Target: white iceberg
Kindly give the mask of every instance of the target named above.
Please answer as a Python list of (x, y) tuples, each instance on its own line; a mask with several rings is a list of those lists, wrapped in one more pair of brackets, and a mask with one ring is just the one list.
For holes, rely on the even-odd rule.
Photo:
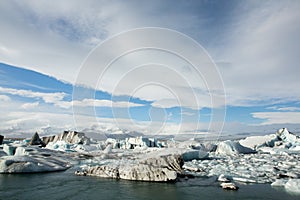
[(294, 194), (300, 195), (300, 179), (289, 179), (285, 185), (286, 186), (284, 186), (287, 192)]
[(58, 140), (60, 141), (53, 142), (49, 142), (46, 146), (45, 148), (55, 150), (63, 151), (67, 152), (74, 151), (73, 149), (73, 145), (68, 143), (64, 141)]
[(86, 137), (84, 133), (73, 131), (64, 131), (64, 132), (58, 135), (49, 136), (41, 138), (46, 145), (51, 142), (55, 143), (59, 141), (63, 141), (69, 144), (84, 144), (86, 145), (91, 143), (91, 142), (90, 138)]
[(220, 184), (220, 185), (223, 189), (230, 190), (237, 190), (240, 188), (233, 183), (224, 183), (226, 182)]
[(239, 141), (240, 144), (246, 147), (250, 148), (254, 150), (256, 150), (261, 147), (268, 146), (269, 146), (273, 147), (276, 140), (277, 141), (278, 141), (277, 136), (274, 134), (269, 134), (271, 135), (259, 136), (254, 136), (246, 137), (246, 138)]
[(204, 151), (198, 150), (189, 149), (179, 148), (163, 148), (159, 149), (156, 149), (156, 151), (154, 151), (146, 155), (143, 155), (144, 158), (151, 157), (159, 156), (174, 155), (178, 155), (182, 156), (183, 160), (186, 161), (190, 161), (196, 159), (194, 160), (204, 159), (208, 158), (209, 153)]
[(276, 179), (276, 181), (275, 181), (270, 185), (273, 187), (284, 187), (288, 180), (284, 179)]
[(181, 172), (183, 163), (181, 156), (175, 155), (164, 155), (166, 156), (152, 155), (152, 153), (150, 158), (148, 154), (146, 159), (127, 159), (125, 158), (121, 160), (106, 160), (106, 161), (89, 167), (85, 167), (85, 171), (76, 173), (77, 175), (85, 174), (89, 176), (96, 176), (108, 178), (145, 181), (153, 181), (162, 182), (175, 181), (177, 178), (177, 173)]
[(295, 135), (289, 132), (287, 128), (281, 128), (283, 129), (279, 129), (276, 133), (277, 137), (281, 139), (282, 141), (292, 143), (296, 143), (298, 141), (298, 137)]
[(68, 169), (71, 166), (67, 163), (59, 160), (55, 158), (49, 157), (44, 157), (36, 156), (38, 157), (30, 156), (2, 156), (0, 162), (0, 173), (28, 173), (45, 172), (60, 171)]
[(243, 146), (238, 142), (233, 142), (235, 141), (226, 140), (228, 141), (223, 141), (219, 143), (216, 150), (216, 154), (225, 155), (235, 155), (242, 154), (255, 153), (256, 151), (247, 147)]

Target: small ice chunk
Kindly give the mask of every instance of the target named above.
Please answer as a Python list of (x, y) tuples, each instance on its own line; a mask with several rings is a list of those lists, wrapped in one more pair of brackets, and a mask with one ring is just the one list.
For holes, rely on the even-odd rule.
[(112, 146), (113, 145), (109, 144), (107, 146), (103, 151), (103, 153), (107, 154), (112, 152)]
[(257, 181), (255, 180), (250, 179), (246, 178), (237, 177), (233, 177), (234, 182), (235, 181), (247, 183), (257, 183)]
[(288, 128), (281, 128), (283, 129), (279, 129), (276, 133), (276, 134), (278, 137), (279, 138), (283, 141), (286, 142), (295, 143), (297, 140), (297, 136), (291, 133), (286, 129)]
[(300, 179), (289, 179), (285, 185), (286, 186), (284, 186), (287, 192), (294, 194), (300, 195)]
[(220, 185), (223, 189), (230, 190), (237, 190), (240, 188), (233, 183), (221, 183)]
[(288, 180), (284, 179), (276, 179), (276, 181), (271, 184), (271, 186), (276, 187), (284, 187)]
[(230, 182), (230, 180), (223, 174), (222, 174), (218, 177), (218, 181), (221, 182)]

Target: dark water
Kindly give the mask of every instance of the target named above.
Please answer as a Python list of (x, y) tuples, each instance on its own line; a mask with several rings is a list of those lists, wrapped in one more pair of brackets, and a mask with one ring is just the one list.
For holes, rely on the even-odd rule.
[(204, 199), (239, 199), (243, 200), (250, 199), (282, 199), (286, 200), (293, 199), (300, 199), (299, 196), (293, 196), (287, 193), (283, 190), (276, 190), (267, 184), (243, 185), (239, 185), (240, 189), (237, 191), (226, 191), (221, 189), (213, 180), (207, 179), (192, 179), (175, 183), (159, 183), (141, 182), (118, 180), (105, 179), (96, 177), (80, 177), (73, 175), (73, 169), (65, 172), (33, 174), (20, 174), (8, 175), (0, 174), (0, 199), (8, 199), (6, 200), (17, 199), (43, 200), (52, 199), (76, 199), (80, 200), (91, 199), (155, 199)]

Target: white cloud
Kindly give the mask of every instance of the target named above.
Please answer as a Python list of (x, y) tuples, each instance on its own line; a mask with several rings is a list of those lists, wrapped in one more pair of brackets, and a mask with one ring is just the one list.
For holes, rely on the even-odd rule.
[(8, 96), (4, 95), (0, 95), (0, 101), (9, 101), (12, 99)]
[[(295, 101), (299, 101), (300, 95), (298, 91), (300, 84), (298, 62), (299, 64), (300, 5), (298, 1), (271, 1), (265, 2), (251, 1), (236, 3), (230, 19), (224, 20), (220, 34), (204, 34), (216, 32), (211, 27), (221, 25), (209, 23), (211, 19), (219, 18), (223, 15), (208, 15), (203, 18), (202, 12), (189, 10), (194, 6), (188, 3), (173, 9), (163, 10), (170, 7), (169, 2), (154, 1), (141, 3), (131, 2), (106, 2), (92, 1), (84, 2), (76, 1), (71, 4), (67, 1), (62, 1), (54, 3), (46, 1), (0, 1), (0, 10), (1, 37), (0, 46), (0, 61), (44, 73), (68, 82), (75, 83), (82, 62), (92, 48), (98, 43), (117, 33), (134, 28), (148, 26), (158, 26), (172, 28), (182, 31), (209, 45), (209, 52), (215, 60), (219, 61), (220, 72), (224, 81), (227, 94), (227, 104), (234, 106), (245, 106), (268, 105)], [(154, 102), (152, 106), (167, 108), (173, 106), (180, 106), (198, 109), (205, 107), (221, 107), (224, 103), (222, 94), (214, 84), (215, 78), (205, 74), (206, 70), (200, 76), (180, 58), (164, 53), (138, 51), (127, 55), (111, 65), (101, 80), (98, 79), (101, 74), (97, 67), (91, 70), (79, 83), (83, 83), (93, 88), (97, 88), (115, 95), (127, 95)], [(65, 108), (69, 108), (73, 102), (76, 106), (113, 105), (112, 102), (87, 98), (81, 101), (68, 102), (63, 100), (66, 94), (62, 93), (43, 93), (5, 88), (0, 88), (2, 93), (38, 99)], [(123, 50), (131, 45), (139, 42), (138, 37), (132, 37), (117, 43), (118, 49)], [(154, 67), (144, 68), (134, 68), (149, 63), (160, 64), (160, 69)], [(138, 106), (140, 105), (124, 102), (115, 102), (118, 107)], [(106, 48), (102, 57), (110, 56), (115, 49)], [(190, 48), (182, 41), (178, 41), (176, 48)], [(291, 107), (277, 109), (281, 111), (298, 111), (298, 109)], [(194, 58), (200, 56), (191, 50), (188, 54)], [(258, 113), (256, 117), (267, 117)], [(269, 123), (277, 121), (271, 117)], [(155, 36), (148, 35), (149, 40)], [(10, 100), (7, 98), (2, 95), (2, 99)], [(164, 41), (168, 41), (168, 37), (164, 37)], [(213, 94), (215, 101), (211, 103)], [(207, 80), (213, 83), (207, 84)]]
[(50, 93), (34, 92), (30, 90), (23, 90), (19, 89), (7, 88), (0, 87), (0, 92), (12, 95), (16, 95), (24, 97), (39, 99), (43, 99), (45, 103), (51, 103), (55, 104), (63, 99), (66, 95), (66, 94), (62, 92)]
[(278, 108), (279, 111), (300, 111), (300, 108), (298, 107), (281, 107), (283, 108)]
[[(67, 109), (73, 107), (71, 106), (86, 107), (126, 107), (133, 107), (144, 106), (143, 104), (133, 103), (134, 102), (120, 101), (103, 100), (93, 99), (88, 99), (69, 101), (64, 101), (63, 98), (68, 95), (62, 92), (50, 93), (34, 92), (30, 90), (22, 90), (10, 88), (6, 88), (0, 87), (0, 92), (12, 95), (15, 95), (37, 99), (42, 99), (46, 103), (54, 104), (56, 106)], [(26, 103), (22, 105), (22, 108), (27, 109), (35, 107), (39, 105), (39, 102), (36, 102), (32, 103)], [(5, 100), (9, 100), (9, 97), (1, 94), (0, 99)]]
[(25, 103), (20, 107), (27, 110), (35, 108), (38, 106), (39, 106), (39, 102), (35, 102), (31, 103)]
[[(88, 41), (102, 41), (113, 34), (136, 27), (147, 26), (180, 27), (176, 25), (183, 25), (187, 28), (189, 23), (183, 23), (188, 21), (195, 20), (194, 16), (188, 12), (184, 12), (178, 16), (177, 10), (171, 11), (167, 14), (162, 13), (158, 16), (151, 14), (152, 10), (150, 7), (160, 10), (163, 2), (142, 3), (140, 6), (134, 2), (130, 3), (117, 2), (111, 3), (92, 1), (88, 3), (74, 2), (71, 4), (62, 1), (55, 6), (47, 2), (38, 2), (31, 1), (26, 2), (2, 3), (0, 12), (3, 17), (0, 16), (0, 19), (8, 19), (2, 22), (3, 30), (3, 37), (6, 42), (2, 44), (9, 48), (14, 49), (20, 52), (19, 56), (11, 57), (0, 55), (2, 61), (38, 71), (54, 77), (74, 83), (80, 65), (88, 53), (95, 44), (90, 46)], [(138, 84), (146, 77), (151, 80), (155, 79), (160, 72), (156, 73), (141, 73), (143, 72), (132, 73), (135, 77), (131, 81), (127, 81), (114, 91), (115, 83), (119, 83), (121, 77), (115, 74), (125, 75), (123, 70), (127, 71), (126, 64), (127, 60), (136, 60), (127, 64), (131, 67), (137, 63), (145, 64), (150, 60), (152, 63), (154, 58), (161, 62), (166, 59), (166, 64), (170, 67), (174, 66), (181, 67), (178, 60), (164, 54), (162, 56), (156, 53), (154, 56), (142, 55), (134, 55), (133, 59), (129, 58), (117, 64), (124, 67), (114, 70), (106, 77), (108, 81), (103, 81), (100, 88), (111, 93), (130, 95), (128, 93), (132, 86)], [(174, 86), (189, 95), (191, 95), (191, 88), (195, 87), (205, 89), (205, 84), (201, 78), (197, 77), (193, 71), (178, 71), (176, 76), (174, 72), (162, 78), (172, 82), (167, 84)], [(184, 106), (190, 106), (198, 108), (203, 106), (212, 107), (210, 97), (206, 94), (208, 100), (204, 100), (203, 95), (199, 96), (200, 102), (195, 101), (191, 102), (193, 98), (182, 98), (180, 103)], [(143, 96), (145, 100), (153, 99), (161, 102), (162, 98), (161, 94), (157, 93), (151, 97), (151, 90), (147, 90)], [(118, 41), (118, 47), (122, 47), (126, 48), (130, 43), (135, 43), (137, 37), (132, 37), (128, 40)], [(94, 80), (93, 77), (86, 77), (84, 81), (78, 83), (84, 83), (93, 88), (97, 88), (94, 84), (90, 83), (90, 79)], [(185, 46), (184, 41), (178, 40), (178, 45), (173, 48), (181, 48)], [(11, 39), (13, 35), (20, 32), (24, 33), (16, 39)], [(112, 51), (117, 50), (107, 48), (104, 56)], [(196, 52), (190, 51), (190, 56)], [(97, 71), (93, 74), (100, 76)], [(204, 77), (209, 80), (212, 77)], [(17, 11), (22, 8), (22, 12)], [(168, 35), (163, 38), (167, 39)], [(199, 54), (198, 57), (204, 56)]]
[(262, 125), (277, 124), (300, 124), (300, 112), (256, 112), (251, 115), (255, 118), (261, 119), (266, 120), (260, 124)]
[(17, 50), (12, 49), (8, 48), (5, 46), (0, 44), (0, 54), (6, 55), (13, 58), (14, 57), (18, 54)]
[(224, 32), (227, 41), (223, 48), (215, 49), (216, 59), (223, 60), (227, 64), (221, 63), (219, 64), (228, 96), (228, 104), (233, 105), (247, 105), (254, 106), (260, 104), (270, 105), (276, 101), (288, 102), (289, 101), (297, 101), (300, 97), (298, 90), (300, 83), (298, 76), (300, 72), (298, 67), (299, 59), (296, 52), (300, 52), (299, 40), (300, 28), (300, 12), (299, 14), (300, 4), (298, 1), (275, 1), (260, 3), (250, 2), (240, 5), (237, 9), (233, 17), (234, 23), (230, 24)]
[[(81, 63), (92, 48), (98, 41), (102, 41), (112, 35), (133, 28), (147, 26), (159, 26), (183, 30), (190, 35), (200, 35), (199, 41), (213, 41), (209, 45), (210, 52), (216, 60), (221, 60), (227, 63), (226, 67), (220, 64), (221, 74), (225, 82), (226, 90), (228, 94), (228, 104), (249, 106), (279, 98), (284, 101), (299, 99), (297, 89), (300, 84), (298, 76), (300, 70), (297, 68), (299, 47), (299, 37), (300, 27), (299, 23), (300, 15), (298, 11), (300, 5), (298, 1), (290, 1), (286, 2), (276, 1), (260, 3), (250, 1), (236, 4), (232, 12), (231, 19), (222, 24), (223, 29), (218, 40), (206, 33), (215, 33), (210, 22), (210, 15), (192, 12), (188, 9), (193, 8), (193, 4), (185, 3), (166, 12), (162, 9), (171, 2), (154, 1), (141, 3), (120, 1), (111, 3), (92, 1), (84, 2), (76, 1), (71, 4), (66, 1), (60, 1), (55, 4), (45, 1), (38, 2), (34, 1), (19, 2), (7, 1), (0, 4), (1, 33), (0, 56), (1, 61), (41, 72), (69, 82), (74, 83)], [(127, 71), (122, 62), (119, 69), (111, 71), (112, 76), (108, 76), (101, 89), (111, 92), (129, 93), (130, 82), (114, 92), (115, 80), (120, 81), (118, 74)], [(178, 72), (183, 76), (187, 77), (192, 88), (208, 89), (192, 73)], [(144, 95), (145, 99), (163, 100), (159, 94), (151, 96), (152, 91), (148, 90), (149, 95)], [(207, 100), (198, 102), (199, 107), (210, 106), (209, 95)], [(121, 42), (119, 47), (125, 46), (136, 41), (134, 37), (129, 40)], [(143, 64), (148, 63), (146, 56), (135, 56), (135, 60), (140, 60)], [(144, 76), (155, 79), (156, 74), (145, 74)], [(174, 79), (174, 74), (166, 77), (169, 81)], [(172, 66), (175, 62), (165, 61), (167, 65)], [(95, 84), (91, 84), (87, 78), (86, 83), (94, 88)], [(168, 60), (167, 56), (163, 54), (162, 59)], [(185, 93), (191, 95), (188, 87)], [(132, 79), (134, 85), (139, 82)], [(158, 12), (154, 15), (153, 9)], [(18, 52), (15, 56), (12, 52)], [(197, 99), (203, 99), (202, 95)], [(216, 14), (215, 18), (221, 17)], [(106, 49), (108, 54), (110, 49)], [(209, 79), (212, 77), (203, 77)]]
[(70, 101), (61, 101), (56, 104), (58, 106), (64, 108), (69, 108), (73, 106), (80, 107), (112, 107), (116, 108), (118, 107), (120, 108), (125, 107), (123, 108), (135, 107), (144, 106), (143, 104), (139, 104), (125, 101), (120, 101), (116, 102), (109, 100), (88, 99), (87, 99), (84, 99), (80, 101), (78, 100)]
[(270, 106), (272, 107), (267, 107), (267, 109), (275, 110), (280, 111), (300, 111), (300, 108), (299, 107), (285, 106), (287, 107), (274, 106)]
[(27, 138), (37, 131), (43, 134), (56, 134), (65, 130), (75, 130), (79, 131), (84, 130), (93, 130), (94, 132), (99, 134), (104, 133), (112, 133), (120, 131), (135, 131), (150, 135), (161, 134), (170, 134), (175, 135), (185, 133), (189, 133), (194, 134), (193, 130), (196, 130), (202, 126), (207, 128), (207, 124), (202, 124), (201, 126), (197, 126), (193, 123), (184, 123), (180, 124), (172, 123), (148, 122), (134, 122), (130, 119), (95, 118), (95, 117), (77, 114), (75, 122), (73, 114), (64, 113), (40, 112), (26, 111), (28, 112), (20, 111), (15, 112), (10, 112), (5, 115), (0, 115), (0, 130), (2, 134), (8, 135), (20, 135)]

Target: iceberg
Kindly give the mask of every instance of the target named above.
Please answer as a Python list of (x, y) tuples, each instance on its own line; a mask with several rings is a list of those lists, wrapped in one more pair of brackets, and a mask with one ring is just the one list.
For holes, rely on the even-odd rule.
[(300, 195), (300, 179), (289, 179), (285, 185), (284, 184), (284, 188), (285, 188), (287, 192), (294, 194)]
[(283, 129), (279, 129), (276, 133), (277, 137), (281, 140), (285, 142), (291, 143), (295, 143), (297, 142), (299, 138), (295, 135), (289, 132), (287, 128), (281, 128)]
[(239, 142), (236, 142), (228, 140), (219, 143), (216, 150), (216, 154), (225, 155), (233, 155), (244, 154), (257, 153), (254, 150), (247, 147), (242, 146)]
[(25, 147), (25, 145), (13, 143), (9, 143), (11, 144), (4, 144), (3, 147), (3, 151), (8, 155), (14, 155), (16, 151), (17, 148), (20, 147)]
[(55, 142), (49, 142), (46, 146), (47, 149), (49, 149), (63, 151), (68, 152), (73, 151), (75, 151), (71, 149), (71, 147), (72, 145), (64, 141), (57, 141)]
[(147, 147), (165, 147), (166, 145), (165, 141), (161, 141), (156, 139), (157, 138), (149, 138), (141, 136), (137, 137), (127, 137), (124, 139), (107, 138), (106, 142), (104, 143), (109, 144), (111, 144), (114, 149), (131, 149)]
[(217, 180), (220, 182), (230, 182), (230, 180), (223, 174), (221, 174), (218, 178)]
[(90, 144), (91, 142), (90, 138), (86, 137), (84, 133), (73, 131), (64, 131), (64, 132), (58, 135), (49, 136), (41, 138), (46, 145), (51, 142), (55, 143), (59, 141), (63, 141), (69, 144)]
[(230, 190), (237, 190), (240, 188), (233, 183), (221, 183), (220, 185), (223, 189)]
[(273, 187), (284, 187), (287, 192), (295, 195), (300, 195), (300, 179), (278, 179), (270, 185)]
[(262, 136), (251, 136), (239, 141), (240, 143), (241, 144), (254, 150), (260, 150), (258, 151), (268, 152), (273, 154), (282, 152), (286, 151), (299, 151), (300, 149), (300, 140), (298, 136), (290, 132), (289, 132), (287, 128), (281, 128), (283, 129), (279, 129), (275, 134), (273, 134)]
[(32, 137), (30, 141), (29, 140), (29, 145), (39, 145), (43, 147), (47, 146), (46, 145), (40, 138), (37, 132), (32, 136)]
[(145, 158), (148, 156), (155, 157), (155, 155), (163, 156), (170, 155), (181, 155), (184, 161), (199, 160), (208, 158), (209, 153), (201, 150), (188, 149), (180, 148), (161, 148), (163, 149), (158, 149), (146, 155), (143, 155), (144, 159)]
[(101, 177), (110, 178), (130, 180), (147, 181), (164, 182), (175, 181), (177, 178), (177, 173), (182, 172), (182, 166), (183, 162), (181, 156), (172, 155), (163, 156), (147, 157), (147, 159), (127, 160), (127, 159), (119, 161), (111, 161), (101, 165), (97, 165), (88, 167), (82, 172), (76, 172), (77, 175), (85, 174), (89, 176), (97, 176)]
[(246, 138), (239, 141), (240, 144), (246, 147), (250, 148), (254, 150), (258, 150), (256, 149), (267, 146), (269, 147), (273, 147), (275, 143), (275, 141), (278, 141), (277, 136), (274, 134), (270, 134), (272, 135), (258, 136), (254, 136), (246, 137)]
[(67, 163), (59, 160), (55, 158), (49, 157), (44, 158), (46, 157), (35, 156), (37, 157), (31, 156), (2, 156), (0, 162), (0, 173), (28, 173), (45, 172), (60, 171), (68, 169), (71, 166)]
[(284, 187), (288, 180), (284, 179), (276, 179), (276, 181), (275, 181), (270, 185), (273, 187)]

